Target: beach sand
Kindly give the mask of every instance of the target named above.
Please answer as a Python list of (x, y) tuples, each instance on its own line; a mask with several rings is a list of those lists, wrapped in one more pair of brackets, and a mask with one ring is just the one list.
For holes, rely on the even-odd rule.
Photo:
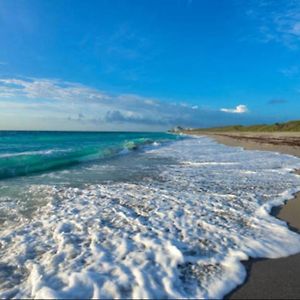
[[(228, 295), (227, 299), (300, 299), (300, 253), (286, 258), (274, 259), (254, 259), (244, 262), (248, 272), (248, 276), (246, 282)], [(214, 138), (219, 142), (231, 146), (238, 146), (252, 150), (259, 150), (274, 151), (282, 153), (294, 155), (300, 157), (300, 133), (234, 133), (230, 132), (226, 133), (207, 133), (199, 132), (198, 135), (207, 135)], [(288, 224), (290, 229), (300, 233), (300, 192), (294, 198), (281, 207), (277, 207), (272, 210), (272, 214), (280, 219), (285, 220)], [(296, 173), (300, 174), (299, 169)]]

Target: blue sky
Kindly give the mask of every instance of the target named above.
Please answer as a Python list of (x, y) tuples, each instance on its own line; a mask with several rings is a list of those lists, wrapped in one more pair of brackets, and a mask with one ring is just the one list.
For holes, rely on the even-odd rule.
[(284, 0), (239, 1), (235, 0), (147, 0), (127, 1), (27, 0), (0, 0), (0, 129), (91, 130), (164, 130), (176, 125), (196, 127), (277, 122), (300, 118), (300, 1)]

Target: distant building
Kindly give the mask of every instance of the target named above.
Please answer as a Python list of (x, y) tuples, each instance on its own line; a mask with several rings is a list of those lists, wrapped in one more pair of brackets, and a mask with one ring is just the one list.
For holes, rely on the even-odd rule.
[(184, 130), (186, 129), (180, 126), (177, 126), (173, 128), (169, 131), (172, 132), (179, 132), (183, 130)]

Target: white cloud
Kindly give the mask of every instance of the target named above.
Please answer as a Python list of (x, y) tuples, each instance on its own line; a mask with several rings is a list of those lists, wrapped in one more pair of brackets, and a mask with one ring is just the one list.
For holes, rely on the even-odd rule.
[(103, 93), (94, 89), (83, 86), (83, 85), (65, 82), (59, 80), (39, 79), (0, 79), (0, 96), (4, 97), (13, 95), (22, 96), (29, 98), (38, 99), (38, 98), (45, 99), (50, 99), (67, 101), (76, 99), (79, 97), (89, 99), (105, 100), (108, 96)]
[(290, 27), (289, 33), (293, 34), (297, 36), (300, 36), (300, 22), (295, 22), (297, 23), (291, 24), (291, 29)]
[(279, 72), (283, 74), (284, 76), (288, 77), (292, 77), (298, 74), (299, 74), (299, 67), (295, 65), (284, 69), (281, 69)]
[(299, 47), (300, 39), (300, 2), (298, 1), (277, 0), (277, 1), (262, 0), (258, 2), (260, 3), (248, 1), (250, 6), (246, 12), (246, 15), (255, 22), (253, 26), (257, 28), (257, 34), (254, 38), (266, 43), (273, 42), (279, 43), (291, 49), (296, 49)]
[(220, 111), (228, 113), (233, 113), (242, 114), (248, 112), (248, 109), (246, 105), (241, 105), (243, 104), (236, 106), (236, 108), (221, 108)]

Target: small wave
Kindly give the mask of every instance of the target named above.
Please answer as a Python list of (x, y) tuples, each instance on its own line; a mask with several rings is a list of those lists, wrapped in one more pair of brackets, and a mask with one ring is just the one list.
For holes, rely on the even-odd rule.
[(68, 152), (71, 150), (69, 149), (62, 150), (60, 149), (49, 149), (49, 150), (31, 151), (22, 152), (14, 153), (10, 153), (0, 154), (0, 159), (3, 158), (8, 158), (22, 156), (26, 156), (43, 155), (50, 155), (56, 152)]
[(186, 161), (181, 163), (184, 165), (195, 166), (195, 167), (204, 166), (226, 166), (226, 165), (230, 166), (234, 165), (238, 165), (240, 163), (226, 162), (196, 162)]

